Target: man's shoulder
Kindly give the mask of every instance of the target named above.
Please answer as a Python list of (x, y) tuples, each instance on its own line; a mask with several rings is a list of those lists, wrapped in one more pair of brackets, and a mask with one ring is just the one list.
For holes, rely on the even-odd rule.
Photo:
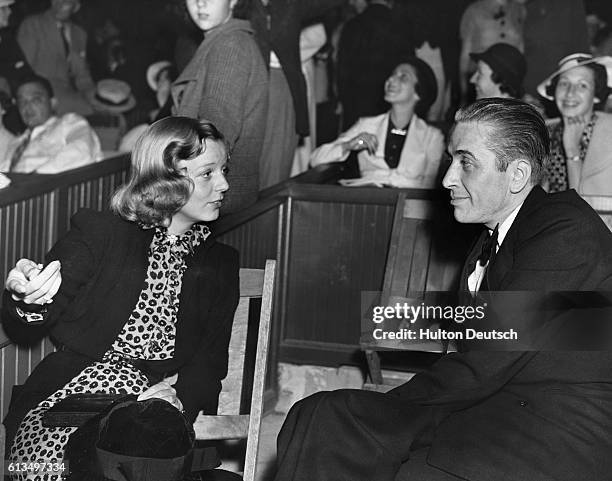
[(526, 200), (525, 211), (519, 218), (519, 225), (520, 229), (519, 236), (528, 237), (536, 233), (558, 237), (563, 242), (561, 232), (569, 230), (575, 231), (581, 234), (578, 238), (588, 238), (592, 240), (596, 238), (609, 240), (612, 247), (612, 234), (599, 216), (588, 203), (577, 194), (574, 190), (570, 190), (556, 193), (545, 193), (538, 187), (539, 192), (534, 193), (535, 199), (530, 202)]
[(69, 130), (77, 128), (87, 128), (93, 130), (89, 123), (87, 119), (79, 114), (70, 112), (63, 115), (57, 118), (55, 125), (60, 126), (65, 130)]

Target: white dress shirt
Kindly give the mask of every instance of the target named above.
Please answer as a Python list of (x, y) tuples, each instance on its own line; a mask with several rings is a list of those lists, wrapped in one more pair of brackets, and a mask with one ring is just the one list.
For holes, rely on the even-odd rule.
[[(473, 296), (479, 291), (479, 290), (487, 268), (489, 263), (482, 265), (477, 260), (475, 268), (468, 278), (468, 287)], [(497, 253), (517, 215), (523, 203), (522, 203), (514, 209), (498, 228), (498, 236), (497, 243), (495, 247), (495, 252)], [(493, 230), (489, 228), (489, 235), (492, 235)]]
[[(29, 143), (12, 171), (22, 173), (30, 173), (34, 172), (49, 174), (61, 172), (99, 161), (102, 157), (99, 139), (84, 117), (73, 113), (69, 113), (60, 117), (54, 116), (41, 125), (33, 128)], [(0, 164), (4, 172), (10, 168), (10, 160), (14, 151), (28, 133), (26, 133), (12, 141), (7, 151), (6, 156)]]

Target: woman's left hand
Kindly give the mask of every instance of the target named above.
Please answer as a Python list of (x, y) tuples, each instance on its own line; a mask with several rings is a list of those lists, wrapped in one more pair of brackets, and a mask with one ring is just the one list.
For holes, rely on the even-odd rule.
[(153, 398), (163, 399), (171, 404), (180, 411), (183, 411), (183, 404), (177, 396), (176, 391), (167, 381), (162, 381), (150, 387), (138, 396), (137, 400), (141, 401)]

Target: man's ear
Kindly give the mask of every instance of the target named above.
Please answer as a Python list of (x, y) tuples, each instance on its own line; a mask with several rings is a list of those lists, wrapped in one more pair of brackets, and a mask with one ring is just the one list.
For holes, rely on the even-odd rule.
[(52, 97), (50, 100), (52, 110), (54, 111), (52, 112), (56, 112), (57, 110), (58, 105), (58, 101), (56, 97)]
[(508, 167), (511, 175), (510, 190), (513, 193), (517, 193), (523, 190), (530, 181), (532, 170), (531, 163), (525, 159), (515, 159)]

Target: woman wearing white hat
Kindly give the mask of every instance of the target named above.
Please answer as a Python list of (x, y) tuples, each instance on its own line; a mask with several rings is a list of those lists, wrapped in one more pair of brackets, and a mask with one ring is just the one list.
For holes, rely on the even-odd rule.
[(551, 138), (551, 156), (547, 172), (547, 185), (550, 192), (574, 189), (582, 195), (596, 195), (601, 196), (612, 195), (612, 115), (599, 111), (604, 107), (610, 91), (610, 83), (612, 79), (612, 57), (594, 57), (589, 54), (573, 54), (562, 59), (559, 63), (559, 69), (538, 86), (538, 92), (544, 97), (555, 102), (562, 117), (549, 123)]

